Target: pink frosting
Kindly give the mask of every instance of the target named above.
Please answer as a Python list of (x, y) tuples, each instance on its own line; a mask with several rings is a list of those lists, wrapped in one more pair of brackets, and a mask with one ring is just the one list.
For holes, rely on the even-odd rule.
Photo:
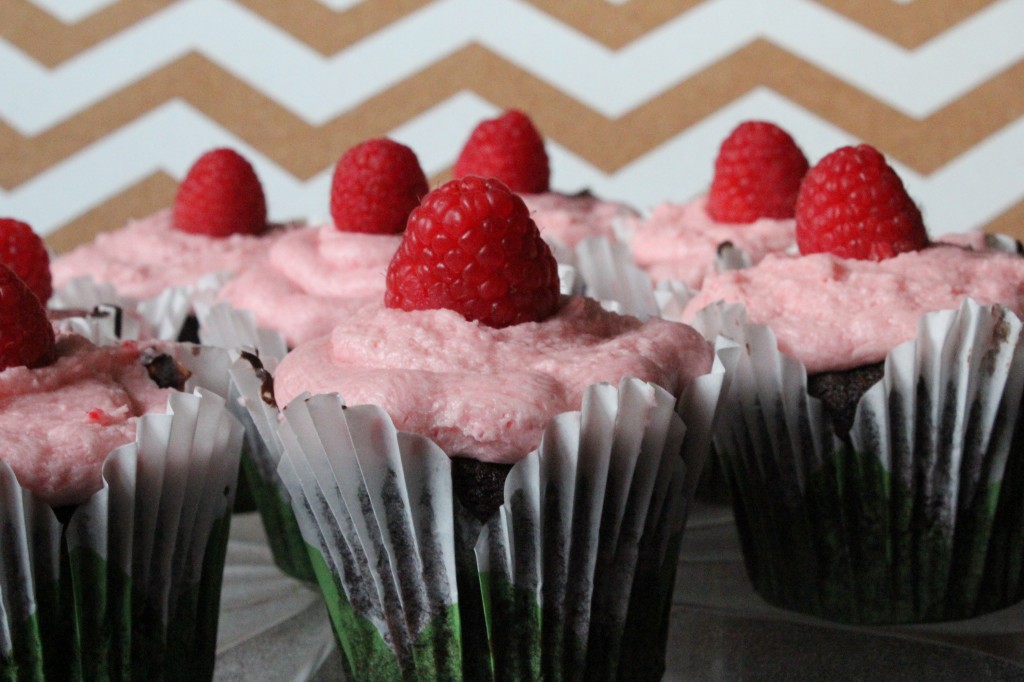
[(11, 467), (21, 484), (54, 506), (80, 503), (101, 488), (101, 464), (114, 448), (135, 441), (137, 417), (147, 413), (165, 412), (168, 390), (156, 387), (139, 360), (139, 348), (132, 344), (99, 348), (78, 335), (58, 336), (56, 363), (40, 368), (11, 367), (0, 374), (0, 458)]
[(217, 296), (237, 308), (251, 310), (259, 326), (280, 330), (291, 346), (328, 333), (338, 323), (358, 310), (383, 306), (387, 266), (402, 240), (402, 235), (379, 235), (337, 231), (331, 224), (295, 231), (278, 240), (268, 252), (265, 259), (253, 263), (223, 287)]
[(281, 363), (275, 377), (275, 393), (282, 406), (302, 392), (319, 393), (337, 392), (350, 404), (377, 404), (387, 411), (399, 429), (427, 435), (451, 456), (469, 456), (485, 462), (515, 462), (537, 446), (546, 425), (558, 413), (579, 409), (585, 387), (597, 382), (617, 383), (622, 377), (633, 376), (660, 385), (677, 395), (693, 378), (709, 371), (712, 361), (712, 348), (689, 326), (657, 319), (645, 321), (608, 312), (594, 300), (570, 296), (552, 318), (496, 330), (467, 320), (448, 309), (410, 312), (381, 308), (354, 314), (329, 335), (297, 347)]
[(718, 247), (727, 241), (744, 250), (755, 264), (768, 254), (784, 252), (795, 243), (795, 221), (791, 219), (780, 220), (763, 218), (749, 224), (717, 223), (706, 214), (707, 199), (704, 197), (685, 204), (662, 204), (654, 208), (648, 217), (638, 225), (630, 244), (637, 264), (656, 281), (679, 280), (694, 288), (700, 288), (705, 277), (715, 272), (715, 259)]
[(806, 256), (770, 255), (755, 267), (708, 276), (699, 295), (689, 302), (682, 317), (690, 322), (700, 309), (718, 301), (743, 302), (751, 322), (770, 325), (777, 335), (781, 351), (800, 359), (811, 373), (846, 369), (883, 360), (892, 348), (915, 337), (918, 320), (927, 312), (957, 308), (967, 296), (983, 305), (1000, 303), (1024, 317), (1024, 258), (996, 251), (978, 251), (953, 245), (936, 245), (917, 252), (909, 252), (880, 262), (843, 259), (825, 253)]
[(206, 274), (236, 271), (249, 262), (260, 259), (273, 241), (289, 230), (281, 225), (259, 236), (237, 234), (222, 238), (187, 233), (172, 228), (171, 209), (165, 209), (143, 219), (131, 221), (121, 229), (100, 234), (92, 241), (54, 259), (50, 267), (55, 288), (60, 288), (76, 277), (91, 275), (96, 281), (112, 283), (121, 295), (141, 299), (155, 297), (168, 288), (191, 285)]
[(520, 194), (543, 238), (556, 240), (571, 247), (590, 236), (600, 236), (615, 240), (619, 232), (630, 234), (639, 218), (638, 212), (626, 204), (603, 200), (588, 194), (569, 195), (552, 192), (535, 194)]

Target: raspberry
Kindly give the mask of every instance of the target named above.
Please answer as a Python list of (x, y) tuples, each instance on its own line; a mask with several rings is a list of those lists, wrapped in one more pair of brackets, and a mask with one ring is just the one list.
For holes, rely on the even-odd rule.
[(457, 311), (465, 317), (498, 328), (530, 321), (542, 321), (556, 310), (559, 300), (559, 283), (556, 263), (522, 200), (497, 180), (470, 177), (448, 182), (428, 194), (410, 216), (405, 235), (387, 271), (385, 303), (386, 307), (413, 310), (445, 308)]
[(55, 339), (53, 330), (41, 301), (10, 268), (0, 264), (0, 371), (16, 366), (39, 367), (51, 362), (54, 355)]
[(395, 234), (403, 232), (409, 214), (429, 189), (427, 181), (414, 152), (408, 147), (385, 138), (366, 141), (348, 150), (337, 162), (333, 176), (330, 200), (330, 211), (335, 227), (340, 231), (386, 234)]
[(897, 174), (886, 162), (884, 156), (870, 145), (840, 148), (821, 159), (806, 175), (798, 196), (796, 214), (796, 241), (802, 254), (828, 252), (840, 257), (876, 261), (926, 247), (928, 240), (920, 211), (909, 196)]
[(48, 252), (41, 238), (25, 223), (9, 218), (0, 218), (0, 264), (6, 265), (20, 277), (44, 306), (52, 294), (52, 282), (49, 267), (50, 261)]
[(750, 223), (760, 218), (784, 219), (793, 217), (798, 190), (809, 165), (807, 159), (786, 131), (769, 122), (748, 121), (739, 125), (723, 142), (715, 162), (715, 171), (708, 198), (707, 211), (710, 217), (719, 222), (738, 223)]
[(473, 131), (458, 157), (453, 172), (453, 177), (458, 178), (473, 176), (498, 179), (514, 192), (539, 193), (548, 191), (550, 174), (548, 159), (543, 140), (528, 116), (517, 110), (510, 110), (501, 117), (481, 122)]
[(261, 184), (250, 163), (233, 149), (221, 148), (206, 152), (196, 161), (179, 187), (173, 208), (173, 224), (178, 230), (215, 237), (226, 237), (235, 233), (257, 235), (266, 230), (267, 216), (265, 198)]

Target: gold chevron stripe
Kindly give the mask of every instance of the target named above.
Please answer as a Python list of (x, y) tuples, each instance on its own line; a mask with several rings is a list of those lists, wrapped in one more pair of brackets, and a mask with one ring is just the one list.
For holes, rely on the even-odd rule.
[(999, 0), (933, 0), (929, 2), (913, 2), (899, 5), (891, 0), (815, 0), (820, 4), (824, 5), (898, 44), (906, 48), (916, 48)]
[[(93, 46), (114, 36), (126, 28), (172, 4), (173, 0), (137, 0), (118, 2), (75, 24), (65, 24), (25, 0), (3, 0), (0, 4), (0, 36), (48, 67), (53, 68)], [(288, 32), (325, 56), (333, 54), (428, 4), (432, 0), (367, 0), (351, 8), (337, 12), (313, 0), (234, 0), (239, 4)]]
[(341, 12), (335, 11), (314, 0), (291, 0), (284, 2), (277, 0), (234, 0), (239, 4), (288, 32), (325, 56), (333, 55), (363, 38), (376, 32), (419, 9), (430, 4), (431, 0), (367, 0)]
[[(308, 178), (333, 164), (342, 151), (365, 138), (379, 136), (459, 92), (469, 90), (502, 107), (519, 107), (533, 114), (542, 132), (606, 172), (615, 171), (760, 85), (768, 87), (875, 146), (921, 174), (929, 174), (1007, 124), (1024, 115), (1024, 59), (926, 119), (912, 119), (766, 41), (758, 40), (616, 120), (607, 118), (480, 46), (469, 46), (441, 60), (320, 127), (311, 126), (201, 55), (191, 54), (155, 72), (37, 137), (25, 138), (0, 121), (0, 187), (11, 189), (172, 98), (186, 101), (258, 149), (298, 178)], [(594, 144), (595, 140), (613, 140), (616, 145)]]
[(131, 218), (143, 217), (171, 204), (177, 190), (177, 182), (166, 173), (156, 173), (140, 181), (128, 189), (82, 215), (49, 235), (45, 240), (48, 246), (60, 254), (78, 245), (92, 240), (98, 233), (121, 227)]
[(1021, 201), (1007, 210), (999, 216), (988, 223), (985, 227), (985, 231), (992, 233), (1001, 233), (1010, 235), (1019, 240), (1024, 241), (1024, 201)]
[(171, 4), (174, 0), (133, 0), (129, 2), (117, 2), (74, 24), (65, 24), (26, 0), (3, 0), (0, 4), (0, 39), (6, 40), (49, 68), (54, 68), (62, 62), (75, 56)]
[[(997, 0), (936, 0), (899, 5), (889, 0), (816, 0), (820, 4), (824, 5), (886, 38), (906, 48), (915, 48), (949, 29)], [(618, 49), (657, 28), (669, 20), (701, 4), (705, 0), (687, 0), (680, 2), (633, 2), (617, 5), (589, 0), (527, 0), (533, 5), (564, 23), (613, 49)]]
[[(0, 36), (48, 67), (52, 68), (171, 4), (174, 0), (136, 0), (116, 3), (74, 24), (66, 25), (25, 0), (4, 0), (0, 5)], [(368, 0), (339, 13), (313, 0), (295, 0), (285, 3), (274, 0), (234, 0), (325, 55), (332, 55), (401, 18), (429, 4), (431, 0)], [(934, 0), (900, 5), (888, 0), (816, 0), (824, 5), (903, 47), (915, 48), (998, 0)], [(674, 3), (634, 1), (620, 6), (589, 0), (526, 0), (550, 16), (612, 49), (618, 49), (708, 0), (680, 0)]]
[(635, 0), (621, 5), (589, 0), (526, 0), (532, 5), (563, 23), (612, 49), (618, 49), (643, 36), (674, 18), (702, 4), (708, 0), (678, 0), (674, 2), (639, 2)]

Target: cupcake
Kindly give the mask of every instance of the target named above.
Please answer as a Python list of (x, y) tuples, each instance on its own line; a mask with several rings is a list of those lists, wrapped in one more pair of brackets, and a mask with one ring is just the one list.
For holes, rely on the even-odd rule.
[[(519, 110), (511, 109), (498, 118), (483, 121), (476, 126), (460, 152), (453, 170), (453, 178), (472, 176), (498, 179), (523, 199), (542, 236), (556, 251), (569, 252), (588, 237), (600, 237), (612, 240), (628, 239), (639, 216), (638, 211), (624, 203), (601, 199), (587, 190), (572, 194), (551, 191), (549, 161), (542, 137), (528, 116)], [(559, 252), (559, 261), (568, 259)]]
[(266, 258), (251, 262), (220, 290), (216, 299), (229, 303), (236, 309), (251, 311), (257, 324), (263, 328), (281, 330), (290, 346), (328, 333), (335, 323), (363, 307), (381, 305), (387, 266), (400, 242), (408, 214), (428, 191), (427, 181), (414, 152), (410, 148), (387, 139), (376, 139), (364, 142), (349, 150), (338, 160), (333, 176), (330, 206), (332, 222), (287, 234), (267, 249)]
[[(325, 337), (299, 345), (277, 366), (272, 393), (283, 408), (281, 419), (265, 420), (280, 458), (277, 471), (290, 494), (295, 515), (353, 679), (394, 679), (416, 675), (455, 679), (572, 675), (614, 677), (621, 661), (630, 661), (637, 679), (658, 679), (664, 670), (664, 648), (672, 580), (687, 501), (706, 449), (723, 375), (712, 372), (713, 350), (691, 327), (656, 319), (645, 322), (606, 311), (594, 300), (559, 295), (555, 263), (521, 200), (496, 181), (472, 177), (453, 181), (430, 193), (411, 214), (406, 235), (390, 266), (385, 307), (353, 314)], [(243, 390), (243, 403), (258, 415), (268, 407), (266, 397)]]
[[(231, 149), (215, 149), (201, 156), (191, 168), (178, 190), (173, 206), (139, 220), (133, 220), (120, 229), (100, 234), (93, 240), (55, 258), (52, 267), (54, 286), (60, 290), (83, 278), (113, 285), (118, 295), (138, 302), (152, 301), (172, 290), (185, 298), (187, 307), (192, 296), (199, 288), (219, 286), (221, 278), (228, 276), (252, 261), (261, 260), (272, 243), (290, 231), (289, 226), (268, 224), (262, 187), (250, 163)], [(196, 340), (193, 317), (188, 340)]]
[(714, 176), (708, 195), (683, 204), (667, 203), (656, 206), (636, 227), (630, 244), (636, 263), (657, 282), (677, 280), (694, 289), (699, 289), (705, 277), (715, 271), (715, 260), (724, 244), (741, 250), (749, 262), (755, 263), (768, 254), (784, 252), (795, 244), (794, 206), (801, 180), (808, 169), (808, 161), (788, 133), (770, 122), (748, 121), (737, 127), (722, 144), (715, 162)]
[(0, 573), (0, 675), (5, 679), (189, 678), (212, 679), (220, 586), (243, 431), (214, 390), (227, 392), (226, 359), (217, 351), (159, 343), (98, 346), (78, 334), (55, 333), (37, 297), (7, 268), (0, 266), (0, 524), (5, 530)]
[(797, 205), (798, 256), (769, 256), (751, 268), (709, 276), (682, 316), (705, 328), (716, 327), (740, 343), (730, 353), (737, 364), (715, 442), (729, 477), (747, 568), (755, 588), (770, 603), (839, 621), (855, 623), (911, 623), (966, 618), (1009, 605), (1024, 597), (1019, 567), (1022, 555), (1020, 491), (1024, 472), (1012, 455), (1020, 446), (1018, 428), (1022, 388), (1020, 320), (1024, 312), (1024, 260), (1016, 253), (929, 242), (920, 213), (881, 154), (866, 145), (841, 148), (821, 160), (804, 179)]

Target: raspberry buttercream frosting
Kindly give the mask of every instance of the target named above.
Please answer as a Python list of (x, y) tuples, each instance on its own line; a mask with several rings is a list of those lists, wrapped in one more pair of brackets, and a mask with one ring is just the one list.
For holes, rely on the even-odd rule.
[(215, 273), (234, 273), (250, 263), (261, 259), (274, 241), (291, 230), (291, 226), (273, 226), (259, 235), (237, 234), (221, 237), (190, 233), (175, 229), (172, 224), (172, 209), (165, 209), (139, 220), (133, 220), (121, 229), (99, 234), (94, 240), (54, 259), (51, 265), (54, 287), (61, 288), (75, 277), (90, 276), (97, 281), (112, 283), (120, 295), (140, 299), (153, 298), (168, 288), (194, 285), (203, 276)]
[(1024, 257), (993, 250), (977, 250), (950, 244), (935, 244), (922, 250), (908, 252), (880, 261), (845, 259), (825, 253), (802, 256), (770, 255), (752, 268), (730, 271), (708, 276), (700, 293), (687, 304), (682, 318), (690, 322), (701, 309), (719, 301), (744, 304), (750, 322), (769, 325), (777, 336), (780, 350), (803, 361), (809, 373), (842, 370), (880, 361), (896, 346), (915, 337), (918, 321), (928, 312), (958, 308), (967, 296), (982, 305), (1001, 304), (1024, 317)]
[(497, 329), (469, 321), (451, 310), (406, 311), (383, 308), (360, 311), (336, 327), (330, 335), (300, 345), (282, 360), (275, 377), (275, 395), (282, 406), (303, 392), (318, 393), (338, 392), (348, 404), (377, 404), (387, 411), (399, 429), (429, 436), (451, 456), (469, 456), (484, 462), (515, 463), (538, 445), (545, 425), (558, 413), (579, 409), (585, 387), (601, 381), (615, 383), (627, 375), (657, 384), (678, 395), (691, 380), (712, 368), (712, 348), (691, 327), (654, 318), (645, 322), (605, 311), (595, 300), (567, 296), (553, 316), (541, 322), (530, 322)]
[(113, 346), (96, 346), (83, 337), (73, 334), (58, 335), (55, 363), (40, 368), (10, 367), (0, 374), (0, 458), (10, 466), (23, 486), (32, 490), (48, 503), (57, 506), (79, 503), (101, 488), (101, 464), (112, 450), (135, 440), (137, 419), (140, 415), (165, 412), (169, 390), (158, 388), (142, 363), (145, 347), (129, 343)]
[(402, 240), (402, 235), (356, 233), (339, 231), (329, 224), (294, 231), (278, 240), (268, 251), (265, 259), (251, 263), (220, 290), (217, 297), (237, 308), (251, 310), (259, 326), (279, 330), (291, 346), (328, 333), (337, 323), (360, 309), (382, 306), (387, 266)]
[(631, 235), (640, 216), (635, 209), (623, 203), (601, 199), (587, 192), (576, 194), (564, 194), (556, 192), (519, 193), (527, 207), (543, 238), (572, 247), (589, 237), (596, 236), (611, 239), (627, 239)]
[(695, 289), (700, 288), (705, 278), (715, 272), (715, 260), (719, 247), (728, 242), (741, 249), (756, 263), (770, 253), (782, 253), (795, 245), (795, 219), (760, 218), (747, 224), (717, 222), (707, 214), (707, 197), (702, 197), (686, 203), (664, 203), (653, 208), (648, 216), (639, 222), (631, 240), (631, 247), (636, 263), (656, 281), (680, 280)]

